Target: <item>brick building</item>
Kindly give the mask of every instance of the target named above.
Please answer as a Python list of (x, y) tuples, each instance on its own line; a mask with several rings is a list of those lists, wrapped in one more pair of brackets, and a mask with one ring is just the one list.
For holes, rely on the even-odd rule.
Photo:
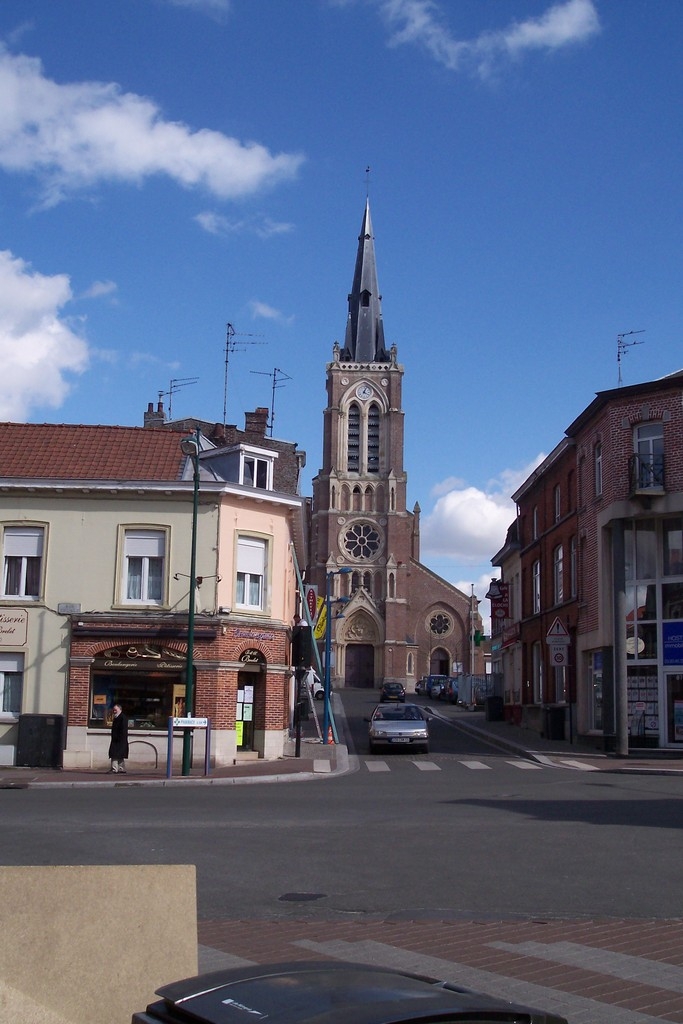
[[(597, 745), (616, 749), (622, 755), (637, 747), (674, 747), (683, 743), (683, 370), (658, 380), (601, 392), (567, 429), (565, 438), (513, 496), (518, 508), (517, 535), (522, 578), (522, 599), (517, 618), (498, 623), (499, 651), (505, 648), (505, 636), (517, 632), (521, 648), (523, 671), (518, 701), (509, 700), (508, 716), (534, 722), (541, 731), (548, 727), (547, 710), (554, 706), (572, 711), (563, 717), (563, 730), (594, 738)], [(567, 666), (551, 673), (552, 648), (543, 637), (558, 615), (569, 636)], [(492, 559), (494, 565), (512, 565), (513, 546), (508, 545)], [(520, 688), (506, 680), (506, 693), (517, 695)], [(522, 706), (522, 715), (513, 711), (515, 702)], [(562, 600), (558, 601), (558, 570)]]
[(335, 677), (347, 685), (375, 687), (385, 680), (397, 680), (411, 687), (423, 674), (455, 674), (463, 667), (481, 672), (483, 659), (472, 647), (473, 631), (482, 627), (475, 600), (446, 582), (420, 562), (420, 506), (407, 510), (407, 477), (404, 468), (404, 414), (402, 406), (403, 366), (399, 364), (396, 346), (385, 344), (369, 206), (366, 202), (359, 240), (344, 345), (334, 344), (332, 361), (327, 366), (327, 405), (324, 412), (323, 465), (314, 480), (309, 578), (323, 595), (329, 585), (334, 610), (339, 610), (338, 600), (344, 600), (343, 617), (333, 619), (332, 632)]

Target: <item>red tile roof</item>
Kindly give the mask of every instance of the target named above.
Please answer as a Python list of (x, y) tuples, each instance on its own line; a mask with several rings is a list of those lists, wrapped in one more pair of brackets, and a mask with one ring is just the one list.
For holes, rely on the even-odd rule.
[(0, 423), (0, 479), (9, 479), (172, 482), (180, 480), (185, 457), (180, 450), (181, 434), (173, 430), (132, 427), (56, 424), (11, 423)]

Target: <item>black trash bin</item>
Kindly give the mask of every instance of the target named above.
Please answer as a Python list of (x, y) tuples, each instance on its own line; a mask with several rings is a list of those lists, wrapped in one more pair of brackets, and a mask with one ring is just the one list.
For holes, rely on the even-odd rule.
[(19, 718), (16, 763), (17, 767), (50, 768), (61, 768), (63, 764), (64, 736), (64, 715), (22, 714)]
[(491, 696), (485, 699), (485, 721), (504, 721), (504, 702), (502, 697), (498, 696)]
[(565, 707), (550, 707), (545, 709), (545, 737), (551, 740), (565, 740)]

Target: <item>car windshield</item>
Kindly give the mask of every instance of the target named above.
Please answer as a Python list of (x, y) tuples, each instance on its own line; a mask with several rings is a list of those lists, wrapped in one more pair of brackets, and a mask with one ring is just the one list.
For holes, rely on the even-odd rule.
[(377, 708), (373, 714), (373, 720), (384, 720), (393, 721), (400, 720), (417, 721), (423, 718), (421, 711), (417, 706), (410, 705), (399, 707), (383, 708)]

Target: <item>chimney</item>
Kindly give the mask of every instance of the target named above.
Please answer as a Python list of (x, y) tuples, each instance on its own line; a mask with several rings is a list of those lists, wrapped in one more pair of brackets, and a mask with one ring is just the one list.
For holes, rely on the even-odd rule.
[(153, 402), (148, 403), (148, 407), (144, 414), (143, 424), (144, 428), (156, 428), (165, 426), (166, 418), (162, 401), (159, 401), (155, 412)]
[(253, 435), (259, 438), (265, 438), (269, 412), (267, 408), (259, 407), (253, 412), (249, 412), (245, 413), (245, 433)]

